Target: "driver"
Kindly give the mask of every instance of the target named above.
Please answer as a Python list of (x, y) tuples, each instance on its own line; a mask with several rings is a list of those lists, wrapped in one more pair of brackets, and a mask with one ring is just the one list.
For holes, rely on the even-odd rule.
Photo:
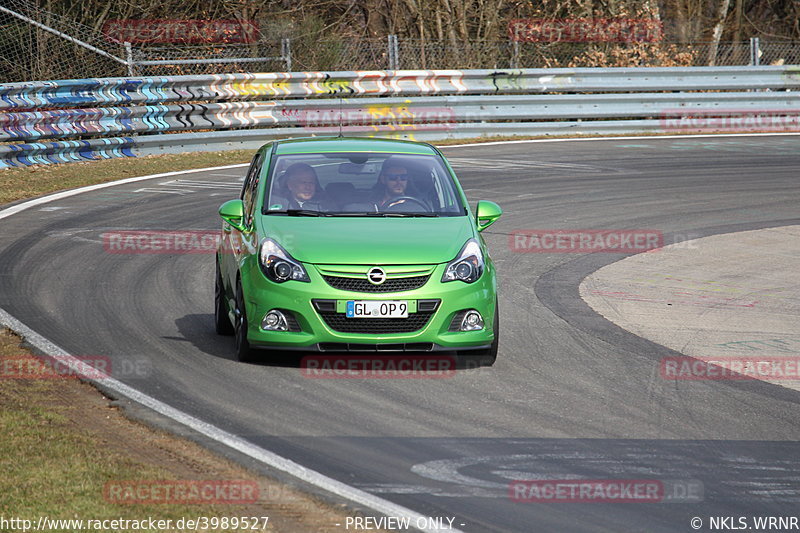
[(407, 168), (401, 163), (390, 158), (384, 161), (378, 179), (377, 193), (374, 199), (376, 206), (380, 209), (391, 207), (405, 202), (406, 200), (401, 197), (409, 196), (406, 192), (409, 179), (409, 174)]
[(325, 211), (331, 210), (331, 205), (320, 188), (316, 172), (310, 165), (303, 163), (295, 163), (287, 168), (282, 179), (285, 188), (284, 193), (288, 193), (288, 197), (284, 202), (282, 198), (275, 198), (279, 205), (285, 203), (287, 209), (307, 209)]
[(288, 168), (285, 175), (285, 180), (286, 186), (290, 193), (290, 197), (291, 207), (297, 207), (302, 208), (305, 203), (311, 201), (317, 193), (317, 177), (315, 172), (311, 166), (303, 163), (296, 163)]

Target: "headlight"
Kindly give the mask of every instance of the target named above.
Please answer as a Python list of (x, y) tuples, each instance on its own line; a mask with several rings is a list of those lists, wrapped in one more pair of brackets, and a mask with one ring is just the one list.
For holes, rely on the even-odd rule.
[(259, 261), (262, 272), (271, 280), (278, 283), (282, 283), (291, 280), (310, 282), (307, 272), (301, 264), (293, 258), (279, 245), (271, 239), (267, 238), (262, 242), (259, 257)]
[(456, 258), (447, 265), (441, 281), (446, 282), (458, 280), (468, 283), (472, 283), (478, 280), (482, 274), (484, 269), (484, 257), (477, 239), (470, 239), (461, 250)]

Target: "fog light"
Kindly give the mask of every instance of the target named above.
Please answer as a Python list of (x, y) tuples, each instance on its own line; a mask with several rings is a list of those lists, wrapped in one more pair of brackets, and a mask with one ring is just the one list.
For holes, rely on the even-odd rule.
[(281, 311), (273, 309), (267, 312), (262, 320), (261, 328), (265, 330), (278, 331), (288, 331), (288, 327), (286, 317)]
[(474, 331), (483, 329), (484, 325), (483, 319), (479, 312), (475, 310), (470, 310), (465, 314), (460, 326), (460, 331)]

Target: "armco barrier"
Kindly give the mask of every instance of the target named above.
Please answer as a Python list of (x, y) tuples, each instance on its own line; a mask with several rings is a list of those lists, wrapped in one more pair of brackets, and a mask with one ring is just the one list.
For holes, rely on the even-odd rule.
[[(387, 136), (427, 140), (504, 135), (594, 134), (729, 129), (739, 114), (768, 118), (750, 129), (800, 129), (797, 119), (799, 112), (800, 67), (763, 67), (609, 68), (440, 71), (393, 71), (238, 74), (152, 78), (112, 78), (0, 84), (0, 167), (118, 157), (167, 152), (256, 147), (269, 139), (332, 134)], [(728, 124), (701, 120), (705, 117), (729, 117)]]

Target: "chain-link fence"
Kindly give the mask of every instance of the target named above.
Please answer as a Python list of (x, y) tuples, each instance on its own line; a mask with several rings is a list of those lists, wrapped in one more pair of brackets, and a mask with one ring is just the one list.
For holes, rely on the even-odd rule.
[(130, 47), (130, 66), (131, 74), (139, 76), (198, 75), (210, 74), (276, 71), (291, 70), (291, 57), (289, 53), (289, 40), (284, 40), (279, 42), (258, 42), (247, 44), (217, 44), (173, 46), (148, 46)]
[(3, 0), (0, 10), (0, 82), (140, 75), (162, 75), (203, 74), (228, 72), (271, 71), (291, 70), (290, 44), (288, 40), (259, 41), (247, 44), (215, 44), (195, 45), (163, 43), (154, 44), (121, 42), (103, 32), (103, 28), (87, 26), (70, 18), (47, 11), (29, 0)]
[(760, 52), (760, 64), (779, 65), (800, 65), (800, 43), (774, 42), (769, 42), (761, 41), (759, 48)]
[(101, 31), (39, 8), (27, 0), (3, 0), (0, 6), (0, 81), (21, 81), (76, 78), (86, 75), (125, 75), (124, 46), (120, 43), (113, 43), (103, 38)]
[(323, 39), (300, 38), (266, 39), (261, 36), (248, 44), (231, 44), (127, 43), (116, 41), (103, 33), (102, 28), (94, 28), (40, 8), (29, 0), (3, 0), (0, 10), (0, 82), (99, 77), (290, 71), (327, 71), (360, 70), (582, 67), (774, 65), (800, 64), (800, 43), (751, 40), (738, 43), (601, 42), (516, 42), (508, 40), (464, 41), (433, 41), (390, 36), (378, 39), (331, 37)]
[(600, 43), (545, 42), (527, 43), (504, 41), (481, 41), (453, 43), (445, 42), (421, 42), (417, 40), (399, 39), (399, 52), (398, 67), (406, 69), (491, 68), (621, 67), (641, 66), (645, 67), (694, 66), (714, 65), (719, 66), (786, 64), (800, 64), (800, 43), (779, 42), (764, 42), (757, 39), (736, 43), (668, 43), (664, 42)]

